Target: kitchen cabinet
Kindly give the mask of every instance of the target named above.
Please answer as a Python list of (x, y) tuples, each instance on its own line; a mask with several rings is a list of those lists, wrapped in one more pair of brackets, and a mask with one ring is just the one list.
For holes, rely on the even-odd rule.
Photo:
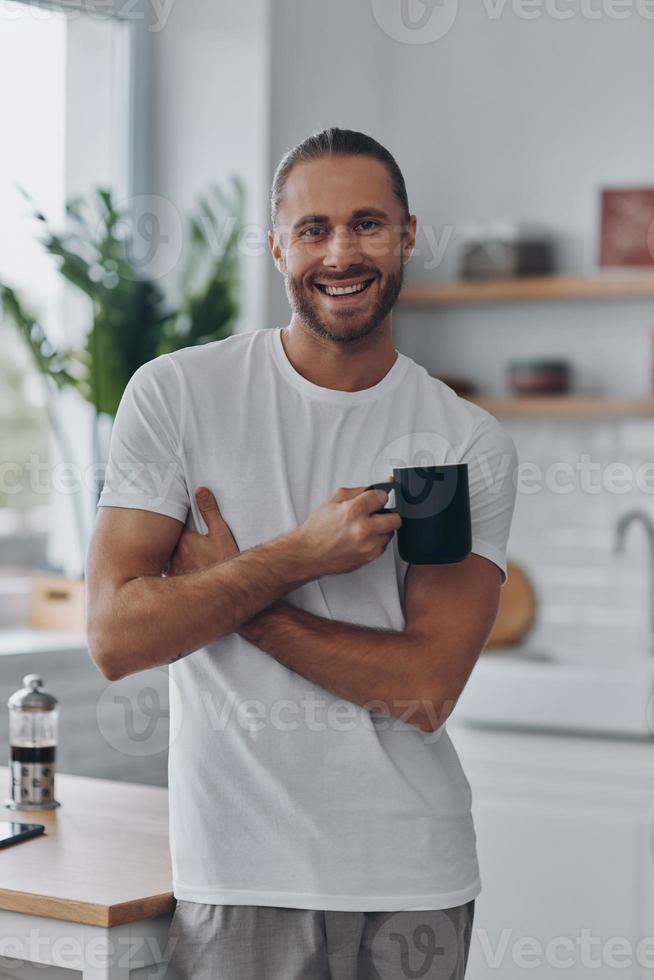
[(654, 744), (650, 741), (494, 730), (461, 725), (453, 717), (447, 728), (471, 787), (483, 892), (477, 898), (467, 980), (523, 980), (526, 973), (539, 980), (565, 976), (640, 980), (654, 973)]

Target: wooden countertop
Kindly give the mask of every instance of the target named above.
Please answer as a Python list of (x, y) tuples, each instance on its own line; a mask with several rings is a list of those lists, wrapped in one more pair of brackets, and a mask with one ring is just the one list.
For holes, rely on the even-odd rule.
[(3, 805), (10, 796), (8, 767), (0, 767), (0, 819), (17, 822), (43, 823), (46, 827), (44, 834), (0, 850), (0, 909), (91, 925), (110, 927), (172, 912), (174, 905), (168, 838), (168, 790), (162, 788), (56, 773), (55, 794), (61, 806), (52, 810), (12, 810)]

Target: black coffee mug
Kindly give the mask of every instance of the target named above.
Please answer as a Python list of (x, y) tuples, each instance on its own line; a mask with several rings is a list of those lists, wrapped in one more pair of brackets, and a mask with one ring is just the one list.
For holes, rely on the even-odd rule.
[(435, 466), (393, 468), (394, 481), (373, 484), (366, 489), (394, 490), (396, 495), (396, 508), (383, 508), (374, 513), (398, 513), (402, 519), (402, 526), (397, 530), (399, 554), (404, 561), (411, 564), (443, 564), (460, 562), (470, 554), (472, 545), (471, 520), (467, 464), (444, 464)]

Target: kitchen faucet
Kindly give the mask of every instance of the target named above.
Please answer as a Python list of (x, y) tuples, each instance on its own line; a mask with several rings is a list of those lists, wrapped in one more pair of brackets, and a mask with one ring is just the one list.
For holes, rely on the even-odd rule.
[(649, 583), (650, 641), (650, 653), (654, 656), (654, 522), (647, 512), (635, 509), (624, 513), (619, 519), (615, 529), (614, 554), (620, 554), (624, 552), (624, 544), (627, 531), (632, 523), (641, 522), (647, 535), (649, 547), (649, 557), (650, 579)]

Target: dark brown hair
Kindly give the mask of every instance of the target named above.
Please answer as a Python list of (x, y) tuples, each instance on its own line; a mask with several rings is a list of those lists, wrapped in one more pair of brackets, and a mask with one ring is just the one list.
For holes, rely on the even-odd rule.
[(388, 171), (394, 194), (401, 205), (404, 213), (403, 221), (408, 222), (410, 214), (405, 182), (401, 171), (394, 158), (387, 149), (371, 137), (359, 132), (331, 127), (311, 135), (286, 153), (276, 169), (271, 188), (271, 219), (273, 228), (276, 227), (283, 189), (291, 171), (296, 164), (315, 160), (334, 155), (343, 156), (354, 155), (371, 157), (380, 161)]

